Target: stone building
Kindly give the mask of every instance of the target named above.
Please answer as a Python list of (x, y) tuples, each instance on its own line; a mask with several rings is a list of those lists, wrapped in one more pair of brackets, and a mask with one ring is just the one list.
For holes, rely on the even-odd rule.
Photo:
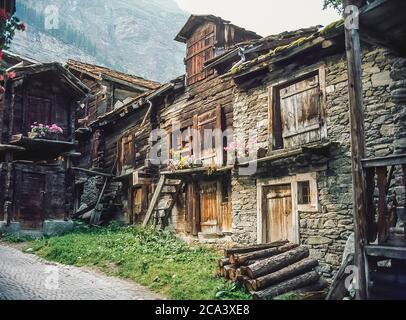
[[(258, 161), (258, 169), (254, 176), (243, 177), (235, 174), (232, 180), (233, 240), (238, 243), (260, 243), (285, 238), (310, 247), (312, 256), (318, 259), (326, 276), (330, 276), (340, 265), (347, 240), (353, 231), (353, 205), (348, 102), (348, 84), (345, 52), (337, 48), (338, 52), (313, 58), (314, 52), (300, 53), (282, 66), (273, 64), (273, 59), (284, 59), (277, 54), (268, 61), (270, 71), (260, 76), (261, 85), (237, 91), (234, 102), (234, 125), (236, 132), (258, 127), (258, 147), (268, 149), (268, 154)], [(369, 157), (383, 157), (393, 153), (395, 125), (393, 119), (396, 113), (389, 89), (392, 57), (386, 50), (364, 46), (363, 55), (363, 75), (366, 115), (367, 152)], [(277, 107), (281, 108), (281, 119), (283, 144), (278, 146), (274, 141), (275, 129), (270, 127), (270, 113)], [(309, 100), (321, 109), (306, 114)], [(291, 130), (288, 121), (293, 121), (294, 131), (284, 136), (284, 130)], [(305, 89), (313, 96), (308, 100), (304, 95)], [(296, 108), (296, 115), (289, 114), (292, 106)], [(293, 87), (294, 91), (290, 94), (285, 91)], [(302, 82), (311, 82), (306, 88)], [(243, 86), (245, 80), (237, 80)], [(401, 181), (397, 181), (397, 186), (401, 187)], [(280, 55), (289, 55), (281, 51)], [(293, 135), (295, 141), (289, 141)], [(272, 118), (275, 125), (276, 119)]]

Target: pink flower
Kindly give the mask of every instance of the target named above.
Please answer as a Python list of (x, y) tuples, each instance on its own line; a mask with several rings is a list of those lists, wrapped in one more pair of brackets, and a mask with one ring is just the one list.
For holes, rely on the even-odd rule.
[(10, 72), (7, 74), (10, 79), (14, 79), (16, 77), (16, 73), (13, 71), (11, 72)]

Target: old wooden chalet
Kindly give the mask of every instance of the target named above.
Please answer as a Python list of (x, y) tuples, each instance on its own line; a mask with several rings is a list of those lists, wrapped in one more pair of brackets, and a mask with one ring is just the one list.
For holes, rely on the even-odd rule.
[[(139, 166), (143, 166), (146, 158), (145, 147), (148, 143), (151, 130), (149, 118), (150, 110), (144, 97), (151, 91), (160, 87), (159, 83), (99, 66), (69, 60), (66, 67), (90, 88), (93, 94), (77, 109), (78, 126), (76, 130), (76, 137), (79, 142), (81, 157), (74, 162), (76, 175), (75, 202), (76, 216), (91, 217), (93, 223), (99, 222), (100, 216), (106, 213), (109, 219), (120, 216), (122, 204), (126, 197), (122, 199), (121, 194), (127, 194), (126, 178), (132, 179), (133, 170)], [(132, 137), (136, 131), (143, 141), (137, 144), (137, 152), (134, 151), (135, 145)], [(129, 217), (127, 221), (133, 223), (133, 218)], [(112, 176), (117, 177), (114, 182)], [(126, 202), (123, 207), (127, 207)]]
[(17, 230), (39, 230), (44, 229), (45, 233), (52, 229), (57, 222), (67, 220), (73, 213), (73, 200), (74, 180), (71, 168), (71, 161), (77, 147), (75, 138), (76, 114), (76, 108), (79, 102), (85, 98), (89, 89), (60, 64), (56, 63), (35, 63), (29, 59), (21, 59), (15, 55), (5, 54), (5, 62), (19, 62), (15, 66), (11, 65), (9, 69), (10, 75), (5, 81), (5, 91), (3, 95), (0, 111), (1, 130), (0, 163), (1, 170), (0, 189), (0, 220), (5, 221), (8, 227)]

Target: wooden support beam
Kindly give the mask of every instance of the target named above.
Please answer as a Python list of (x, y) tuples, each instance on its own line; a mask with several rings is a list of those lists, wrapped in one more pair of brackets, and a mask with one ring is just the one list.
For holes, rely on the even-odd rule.
[[(363, 100), (362, 77), (361, 48), (359, 31), (354, 24), (352, 28), (345, 27), (346, 48), (348, 71), (348, 84), (350, 108), (351, 141), (353, 186), (354, 212), (355, 251), (355, 263), (358, 268), (358, 280), (357, 300), (365, 300), (367, 297), (367, 290), (364, 252), (364, 247), (367, 243), (366, 238), (366, 228), (367, 224), (366, 217), (366, 200), (365, 179), (362, 165), (362, 161), (365, 157), (364, 109)], [(351, 5), (355, 5), (359, 4), (352, 0), (344, 0), (344, 8)], [(350, 15), (348, 12), (344, 14), (344, 19), (348, 19)]]
[(86, 173), (93, 176), (99, 176), (109, 178), (113, 178), (114, 176), (115, 175), (103, 173), (95, 171), (82, 168), (76, 167), (72, 167), (71, 169), (75, 171), (77, 171), (81, 172)]
[(378, 183), (379, 196), (378, 217), (378, 244), (384, 244), (388, 240), (389, 234), (388, 216), (387, 195), (386, 191), (387, 181), (387, 167), (377, 167)]
[(163, 189), (165, 183), (166, 177), (165, 175), (161, 175), (161, 176), (156, 189), (153, 195), (149, 208), (147, 212), (144, 220), (142, 226), (145, 228), (148, 224), (157, 205), (159, 201), (162, 189)]
[(366, 171), (366, 196), (367, 194), (366, 202), (367, 224), (367, 239), (369, 243), (373, 243), (377, 236), (377, 228), (375, 220), (376, 211), (374, 195), (375, 191), (375, 174), (376, 172), (375, 168), (367, 168)]
[[(403, 178), (404, 190), (406, 193), (406, 164), (402, 166), (403, 174)], [(404, 225), (404, 235), (406, 239), (406, 222)], [(405, 202), (404, 207), (406, 210), (406, 198), (405, 196)]]

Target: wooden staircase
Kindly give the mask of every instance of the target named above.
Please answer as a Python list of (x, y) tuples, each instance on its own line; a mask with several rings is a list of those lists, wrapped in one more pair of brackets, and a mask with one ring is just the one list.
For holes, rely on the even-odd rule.
[[(161, 224), (162, 228), (165, 228), (168, 224), (168, 220), (172, 210), (174, 207), (182, 191), (184, 184), (183, 180), (174, 179), (170, 179), (167, 175), (163, 174), (160, 177), (160, 178), (155, 191), (143, 223), (143, 227), (146, 227), (149, 223), (152, 217), (154, 217), (154, 226)], [(167, 200), (166, 202), (162, 200)], [(164, 202), (164, 205), (161, 203)]]
[(386, 246), (370, 245), (365, 248), (366, 258), (368, 267), (367, 274), (368, 299), (375, 300), (406, 300), (406, 247), (390, 247)]

